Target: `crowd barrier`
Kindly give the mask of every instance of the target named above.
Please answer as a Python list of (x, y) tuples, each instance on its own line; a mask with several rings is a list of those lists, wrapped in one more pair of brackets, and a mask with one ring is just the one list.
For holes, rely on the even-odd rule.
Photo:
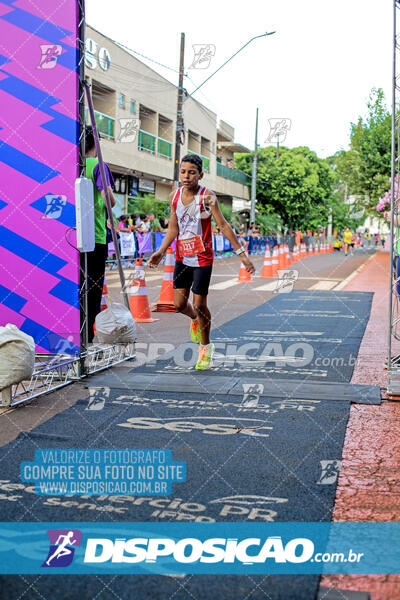
[[(156, 232), (149, 232), (144, 234), (136, 233), (129, 233), (119, 232), (119, 243), (121, 259), (125, 266), (134, 266), (135, 258), (148, 256), (155, 251), (159, 249), (165, 237), (166, 233)], [(276, 238), (269, 236), (259, 236), (259, 237), (247, 235), (237, 239), (245, 242), (248, 255), (265, 254), (267, 245), (269, 246), (271, 253), (274, 246), (279, 246)], [(217, 235), (213, 234), (213, 246), (215, 258), (220, 259), (234, 255), (233, 247), (227, 238), (222, 235)], [(305, 238), (307, 253), (311, 244), (313, 253), (318, 252), (322, 241), (311, 238)], [(117, 265), (114, 256), (114, 247), (112, 241), (108, 245), (108, 256), (107, 263), (110, 268)], [(281, 240), (281, 245), (288, 244), (292, 253), (294, 244), (287, 237)], [(176, 240), (172, 245), (173, 250), (175, 250)]]

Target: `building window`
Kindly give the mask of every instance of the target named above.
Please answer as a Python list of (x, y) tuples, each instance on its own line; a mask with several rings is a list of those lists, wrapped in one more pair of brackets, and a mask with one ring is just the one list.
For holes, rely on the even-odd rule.
[(134, 114), (136, 112), (135, 109), (135, 101), (131, 100), (130, 103), (130, 112)]
[(119, 95), (119, 107), (121, 108), (125, 108), (125, 95), (121, 93)]

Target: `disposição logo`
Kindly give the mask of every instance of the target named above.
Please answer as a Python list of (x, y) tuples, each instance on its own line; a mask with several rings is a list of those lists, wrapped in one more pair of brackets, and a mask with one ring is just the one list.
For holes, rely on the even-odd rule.
[(76, 529), (55, 529), (47, 531), (50, 544), (48, 555), (41, 567), (67, 567), (72, 563), (75, 551), (75, 547), (81, 546), (82, 532)]

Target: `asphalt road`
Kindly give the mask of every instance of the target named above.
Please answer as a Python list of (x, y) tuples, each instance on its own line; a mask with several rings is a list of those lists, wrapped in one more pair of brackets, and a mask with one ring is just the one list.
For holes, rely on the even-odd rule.
[[(267, 301), (275, 295), (273, 290), (258, 290), (266, 285), (273, 287), (273, 280), (260, 278), (263, 261), (263, 255), (250, 256), (256, 268), (256, 275), (254, 281), (247, 283), (236, 283), (241, 262), (237, 257), (215, 260), (208, 299), (208, 303), (212, 316), (212, 327), (217, 327)], [(373, 250), (361, 250), (355, 251), (354, 256), (345, 256), (343, 251), (309, 257), (289, 267), (299, 272), (293, 289), (334, 290), (372, 255)], [(177, 344), (188, 341), (188, 320), (186, 316), (172, 313), (151, 313), (159, 321), (142, 324), (137, 322), (138, 341), (157, 342), (173, 342)], [(162, 281), (163, 267), (156, 269), (145, 269), (147, 291), (150, 304), (158, 300)], [(121, 288), (117, 271), (107, 271), (106, 277), (111, 301), (122, 301)], [(133, 270), (126, 270), (127, 278)], [(212, 289), (217, 284), (221, 289)]]
[[(218, 327), (228, 321), (253, 309), (274, 296), (274, 291), (256, 289), (272, 282), (260, 277), (263, 260), (262, 254), (251, 257), (256, 267), (256, 278), (250, 283), (236, 283), (240, 265), (238, 257), (215, 260), (211, 285), (223, 284), (224, 289), (211, 289), (209, 296), (209, 305), (212, 316), (212, 327)], [(90, 379), (71, 385), (11, 409), (0, 409), (0, 446), (16, 438), (20, 431), (28, 431), (87, 396), (86, 386)], [(293, 286), (295, 290), (307, 289), (328, 290), (337, 288), (370, 258), (374, 250), (357, 250), (353, 256), (345, 256), (343, 251), (309, 257), (291, 267), (298, 272), (298, 279)], [(152, 323), (137, 324), (137, 343), (166, 343), (181, 344), (188, 340), (188, 318), (174, 313), (152, 313), (158, 320)], [(150, 303), (158, 300), (162, 281), (163, 267), (156, 270), (146, 269), (146, 284)], [(114, 271), (108, 271), (106, 277), (111, 301), (122, 301), (118, 274)], [(125, 369), (132, 369), (135, 363), (130, 360), (114, 367), (122, 377)], [(129, 269), (125, 274), (128, 278)]]

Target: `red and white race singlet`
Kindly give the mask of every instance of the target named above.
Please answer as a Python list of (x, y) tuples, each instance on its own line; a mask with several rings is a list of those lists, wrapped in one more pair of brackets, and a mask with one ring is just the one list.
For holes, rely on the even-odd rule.
[(177, 240), (176, 253), (176, 259), (186, 265), (192, 267), (212, 265), (214, 257), (211, 218), (211, 213), (210, 208), (205, 205), (204, 199), (206, 192), (206, 188), (200, 185), (198, 191), (192, 202), (185, 207), (182, 202), (182, 197), (183, 187), (178, 188), (174, 195), (172, 203), (177, 216), (179, 232)]

